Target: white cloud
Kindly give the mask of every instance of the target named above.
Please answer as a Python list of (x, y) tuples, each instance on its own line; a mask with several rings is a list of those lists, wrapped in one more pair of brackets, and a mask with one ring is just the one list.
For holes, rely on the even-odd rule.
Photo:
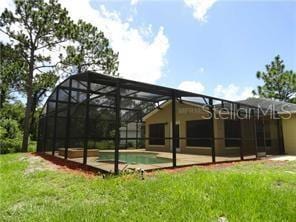
[(205, 89), (204, 85), (202, 83), (195, 81), (184, 81), (179, 84), (178, 89), (191, 92), (198, 93), (203, 93)]
[(131, 5), (135, 5), (138, 4), (139, 0), (131, 0), (130, 3)]
[(193, 9), (193, 15), (195, 19), (200, 22), (206, 22), (207, 20), (207, 13), (208, 11), (213, 5), (217, 0), (184, 0), (185, 5)]
[(15, 6), (12, 0), (1, 0), (0, 8), (0, 12), (1, 14), (4, 10), (6, 8), (10, 10), (14, 10), (15, 8)]
[[(15, 6), (12, 0), (1, 0), (0, 9), (0, 16), (5, 9), (6, 7), (9, 10), (13, 11), (15, 10)], [(1, 32), (0, 33), (0, 40), (5, 43), (8, 43), (9, 41), (9, 39), (7, 35)]]
[(61, 0), (62, 5), (67, 8), (71, 16), (75, 20), (82, 19), (93, 24), (103, 31), (108, 39), (109, 39), (114, 50), (119, 52), (119, 71), (120, 75), (126, 78), (132, 79), (145, 82), (154, 83), (162, 77), (166, 62), (166, 54), (169, 47), (169, 43), (168, 39), (164, 33), (164, 28), (160, 27), (156, 33), (154, 33), (147, 41), (147, 33), (151, 33), (151, 25), (143, 27), (135, 28), (131, 27), (130, 22), (123, 20), (118, 12), (108, 10), (101, 4), (98, 9), (94, 9), (90, 4), (90, 0), (86, 1), (80, 1), (75, 4), (70, 0)]
[(216, 97), (223, 98), (228, 100), (235, 101), (246, 99), (250, 97), (252, 97), (252, 92), (253, 88), (251, 87), (244, 87), (242, 88), (233, 84), (229, 84), (228, 86), (218, 85), (215, 87), (214, 92), (214, 96)]
[[(74, 5), (72, 0), (58, 0), (69, 12), (71, 17), (76, 21), (79, 19), (89, 22), (96, 26), (103, 31), (105, 35), (110, 41), (112, 48), (117, 52), (119, 52), (119, 70), (120, 76), (131, 79), (145, 82), (154, 83), (162, 77), (164, 73), (164, 69), (166, 65), (166, 54), (169, 47), (169, 41), (164, 32), (164, 27), (159, 27), (157, 31), (153, 32), (152, 24), (135, 28), (131, 27), (132, 19), (128, 18), (125, 22), (117, 11), (111, 11), (102, 5), (98, 5), (98, 7), (94, 8), (90, 5), (91, 0), (83, 1), (76, 1)], [(0, 9), (0, 14), (5, 8), (14, 9), (14, 4), (12, 0), (1, 0)], [(9, 39), (5, 36), (0, 34), (0, 39), (7, 42)], [(62, 51), (56, 50), (50, 54), (56, 56)], [(134, 5), (138, 1), (133, 1)], [(53, 58), (54, 62), (57, 58)]]
[(205, 70), (202, 66), (200, 69), (199, 67), (199, 72), (202, 73), (204, 73)]

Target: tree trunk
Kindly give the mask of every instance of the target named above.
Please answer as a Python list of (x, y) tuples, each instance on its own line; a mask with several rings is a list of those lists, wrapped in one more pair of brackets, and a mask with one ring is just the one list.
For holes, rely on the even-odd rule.
[(26, 89), (27, 99), (25, 112), (24, 127), (23, 137), (22, 146), (22, 152), (27, 152), (28, 150), (28, 145), (30, 133), (30, 126), (32, 115), (31, 116), (32, 111), (33, 95), (33, 80), (34, 60), (34, 52), (35, 51), (31, 50), (30, 58), (29, 67), (28, 77), (26, 81)]
[(3, 105), (6, 99), (6, 94), (5, 90), (1, 90), (0, 95), (0, 109), (3, 108)]
[(32, 133), (32, 131), (34, 123), (34, 117), (37, 104), (36, 99), (36, 95), (34, 95), (33, 98), (31, 109), (31, 116), (30, 129), (30, 133)]
[(29, 137), (30, 133), (31, 113), (32, 105), (32, 90), (27, 89), (27, 99), (25, 112), (24, 127), (23, 137), (22, 146), (22, 152), (27, 152), (28, 148)]

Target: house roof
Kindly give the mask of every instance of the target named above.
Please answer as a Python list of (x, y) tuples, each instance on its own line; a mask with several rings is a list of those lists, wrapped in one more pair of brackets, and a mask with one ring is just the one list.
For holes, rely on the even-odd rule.
[(264, 109), (270, 109), (272, 108), (275, 112), (276, 110), (279, 114), (283, 114), (288, 112), (292, 113), (296, 113), (296, 104), (288, 103), (286, 102), (269, 99), (263, 98), (249, 98), (245, 100), (236, 101), (238, 102), (252, 106), (260, 107)]

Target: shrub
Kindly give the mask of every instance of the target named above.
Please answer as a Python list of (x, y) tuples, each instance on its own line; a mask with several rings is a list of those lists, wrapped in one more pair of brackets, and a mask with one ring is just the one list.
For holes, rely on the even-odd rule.
[(107, 140), (103, 140), (99, 142), (96, 142), (95, 148), (102, 149), (114, 149), (114, 142), (112, 141)]
[(21, 147), (21, 132), (19, 129), (17, 120), (9, 119), (2, 118), (1, 120), (0, 118), (0, 152), (1, 154), (20, 151)]

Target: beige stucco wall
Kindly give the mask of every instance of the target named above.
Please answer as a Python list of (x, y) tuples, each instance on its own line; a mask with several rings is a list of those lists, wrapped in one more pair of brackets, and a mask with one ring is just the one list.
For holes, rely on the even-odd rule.
[(291, 155), (296, 155), (296, 114), (295, 114), (289, 119), (282, 119), (282, 123), (283, 135), (284, 141), (285, 153)]
[[(209, 115), (209, 111), (200, 107), (202, 106), (176, 102), (176, 121), (179, 126), (179, 136), (185, 138), (186, 138), (186, 122), (192, 120), (200, 120)], [(171, 111), (171, 103), (168, 103), (165, 107), (149, 115), (144, 119), (145, 123), (145, 137), (149, 139), (149, 124), (164, 123), (165, 125), (165, 137), (172, 137), (172, 125), (171, 120), (172, 116)], [(256, 153), (255, 130), (255, 124), (254, 120), (241, 120), (242, 151), (244, 155), (253, 155)], [(223, 119), (214, 119), (215, 145), (216, 155), (239, 155), (240, 151), (240, 147), (225, 147), (224, 123)], [(290, 154), (295, 154), (296, 148), (295, 142), (296, 134), (296, 115), (291, 119), (283, 122), (283, 127), (286, 152)], [(266, 147), (267, 154), (279, 154), (279, 148), (280, 146), (278, 136), (278, 128), (277, 121), (272, 121), (267, 117), (265, 124), (269, 135), (269, 139), (271, 139), (271, 146)], [(211, 147), (190, 147), (186, 146), (186, 139), (180, 139), (180, 152), (184, 153), (206, 154), (211, 155)], [(167, 139), (164, 146), (156, 145), (150, 145), (148, 140), (146, 140), (145, 144), (146, 150), (166, 151), (170, 151), (172, 144), (172, 140)], [(257, 147), (259, 151), (265, 149), (262, 147)]]
[[(186, 121), (204, 119), (202, 118), (209, 115), (209, 111), (203, 110), (203, 107), (194, 106), (182, 103), (176, 103), (176, 123), (179, 124), (179, 137), (186, 137)], [(172, 132), (171, 111), (171, 103), (170, 103), (154, 114), (145, 119), (145, 137), (148, 138), (149, 136), (149, 125), (157, 123), (165, 123), (165, 137), (171, 137)], [(215, 138), (221, 138), (215, 140), (216, 154), (223, 153), (223, 154), (230, 153), (238, 153), (240, 148), (225, 148), (225, 144), (224, 137), (224, 120), (214, 120), (214, 124)], [(211, 147), (190, 147), (186, 146), (186, 139), (180, 139), (180, 153), (191, 153), (211, 155)], [(147, 139), (145, 144), (146, 150), (170, 151), (172, 144), (171, 140), (166, 140), (165, 145), (161, 146), (157, 145), (149, 145), (149, 141)]]

